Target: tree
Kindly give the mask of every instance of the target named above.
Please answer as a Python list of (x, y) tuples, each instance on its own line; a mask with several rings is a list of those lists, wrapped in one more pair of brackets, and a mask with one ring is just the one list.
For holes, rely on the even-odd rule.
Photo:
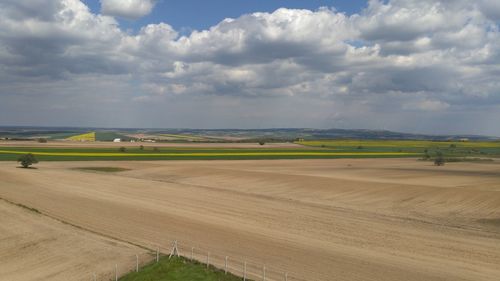
[(139, 150), (144, 150), (144, 146), (142, 145), (141, 144), (139, 148), (141, 149)]
[(40, 143), (47, 143), (47, 139), (43, 138), (39, 138), (37, 141)]
[(423, 157), (424, 160), (429, 160), (431, 157), (426, 151)]
[(119, 150), (121, 152), (125, 152), (126, 150), (126, 148), (124, 147), (120, 147)]
[(35, 158), (33, 154), (30, 153), (28, 154), (23, 155), (18, 158), (18, 162), (20, 162), (22, 167), (25, 168), (27, 168), (32, 165), (38, 163), (37, 159)]
[(437, 166), (444, 166), (445, 164), (445, 158), (444, 158), (442, 153), (440, 152), (438, 152), (436, 157), (434, 161), (434, 164)]
[(264, 145), (266, 143), (262, 140), (260, 141), (259, 142), (260, 145)]

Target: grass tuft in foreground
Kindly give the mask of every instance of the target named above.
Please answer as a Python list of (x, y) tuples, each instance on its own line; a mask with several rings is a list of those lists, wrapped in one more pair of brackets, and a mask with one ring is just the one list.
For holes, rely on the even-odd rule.
[(78, 167), (80, 168), (75, 168), (75, 170), (92, 171), (103, 172), (107, 172), (111, 173), (118, 172), (129, 171), (130, 169), (118, 167)]
[(196, 262), (189, 261), (181, 257), (173, 257), (170, 259), (167, 257), (162, 257), (158, 263), (154, 262), (144, 267), (138, 272), (133, 272), (119, 279), (121, 281), (195, 281), (238, 281), (242, 279), (229, 273), (227, 275), (221, 270), (211, 267), (207, 269), (206, 265)]

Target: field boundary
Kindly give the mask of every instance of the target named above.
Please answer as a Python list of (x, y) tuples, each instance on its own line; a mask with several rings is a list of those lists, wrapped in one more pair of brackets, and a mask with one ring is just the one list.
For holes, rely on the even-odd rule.
[[(270, 281), (305, 281), (307, 280), (295, 277), (289, 271), (276, 268), (254, 260), (247, 260), (240, 257), (234, 257), (226, 255), (220, 255), (219, 252), (192, 241), (185, 241), (180, 243), (177, 239), (167, 239), (171, 243), (158, 243), (156, 249), (122, 239), (66, 221), (34, 208), (0, 197), (0, 200), (12, 205), (18, 207), (64, 224), (105, 238), (110, 239), (136, 247), (148, 251), (139, 257), (139, 254), (132, 256), (129, 259), (135, 258), (135, 263), (131, 266), (115, 263), (115, 268), (106, 273), (102, 274), (98, 276), (96, 272), (81, 278), (96, 281), (113, 280), (118, 281), (120, 278), (133, 271), (138, 272), (141, 268), (154, 262), (158, 263), (161, 257), (167, 256), (170, 258), (174, 256), (180, 257), (188, 261), (195, 262), (205, 265), (207, 269), (211, 268), (223, 271), (240, 277), (245, 281), (257, 280)], [(196, 247), (186, 245), (197, 245)], [(146, 258), (142, 257), (145, 254)]]

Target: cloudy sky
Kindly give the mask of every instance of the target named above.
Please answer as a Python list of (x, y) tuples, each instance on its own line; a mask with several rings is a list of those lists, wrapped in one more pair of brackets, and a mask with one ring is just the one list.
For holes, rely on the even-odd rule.
[(286, 127), (383, 129), (421, 133), (462, 133), (500, 135), (500, 0), (388, 0), (357, 1), (297, 0), (257, 1), (235, 0), (1, 0), (0, 5), (0, 125), (190, 128), (261, 128)]

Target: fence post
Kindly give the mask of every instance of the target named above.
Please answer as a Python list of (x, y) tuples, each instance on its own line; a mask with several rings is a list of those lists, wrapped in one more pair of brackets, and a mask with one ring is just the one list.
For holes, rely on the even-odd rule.
[(159, 261), (159, 255), (160, 247), (157, 247), (156, 260), (157, 264)]
[(139, 259), (137, 253), (136, 255), (136, 272), (140, 271), (139, 270)]
[(288, 279), (288, 275), (285, 271), (285, 279), (283, 280), (287, 281)]
[(118, 281), (118, 275), (117, 268), (117, 264), (115, 264), (115, 281)]
[(96, 273), (93, 273), (93, 280), (96, 281)]
[(194, 257), (194, 247), (191, 247), (191, 261), (193, 261)]
[(225, 256), (225, 266), (224, 269), (226, 275), (227, 273), (228, 260), (228, 256)]
[(177, 255), (179, 257), (180, 255), (178, 249), (178, 244), (176, 239), (173, 244), (173, 246), (170, 254), (169, 257), (170, 259), (173, 256)]
[(247, 264), (245, 260), (244, 264), (243, 275), (243, 280), (246, 281), (246, 264)]
[(266, 279), (266, 269), (265, 264), (263, 267), (262, 280), (265, 281)]
[(209, 264), (210, 252), (207, 252), (207, 263), (206, 261), (207, 265), (207, 270), (209, 268)]

